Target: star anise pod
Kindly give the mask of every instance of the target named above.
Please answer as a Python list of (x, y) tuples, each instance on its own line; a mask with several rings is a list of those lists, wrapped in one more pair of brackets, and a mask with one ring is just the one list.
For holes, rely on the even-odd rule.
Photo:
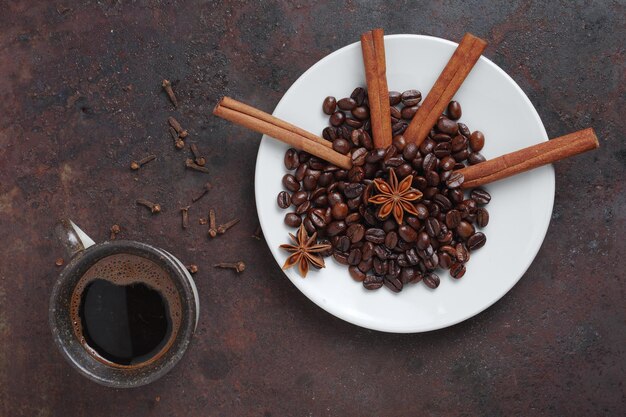
[(378, 217), (383, 219), (393, 213), (395, 219), (398, 224), (402, 224), (403, 217), (405, 211), (414, 215), (418, 214), (415, 208), (411, 202), (418, 200), (423, 196), (419, 190), (411, 188), (413, 175), (406, 176), (399, 184), (394, 170), (390, 168), (388, 181), (378, 178), (374, 179), (374, 185), (380, 193), (368, 199), (369, 202), (379, 205), (381, 205), (378, 212)]
[(306, 276), (309, 270), (309, 263), (318, 268), (324, 268), (325, 264), (323, 258), (316, 253), (326, 251), (332, 247), (328, 244), (317, 244), (317, 233), (314, 233), (310, 238), (302, 223), (297, 233), (297, 237), (290, 233), (289, 236), (294, 244), (283, 244), (279, 247), (289, 252), (293, 252), (287, 259), (282, 269), (287, 269), (297, 264), (300, 273), (302, 277)]

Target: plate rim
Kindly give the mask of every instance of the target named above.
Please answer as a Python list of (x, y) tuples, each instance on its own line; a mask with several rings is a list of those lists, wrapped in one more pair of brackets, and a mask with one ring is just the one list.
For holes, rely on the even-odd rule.
[[(429, 326), (418, 325), (418, 326), (391, 329), (363, 322), (351, 317), (346, 317), (330, 305), (318, 301), (310, 297), (297, 282), (289, 277), (282, 268), (281, 263), (274, 254), (267, 241), (265, 241), (276, 263), (285, 277), (309, 300), (319, 307), (337, 318), (354, 325), (368, 329), (387, 333), (400, 334), (423, 333), (451, 327), (480, 314), (502, 299), (524, 276), (535, 259), (545, 240), (550, 223), (554, 207), (555, 195), (555, 174), (553, 164), (546, 165), (549, 169), (550, 179), (549, 184), (543, 184), (550, 188), (549, 209), (550, 214), (545, 217), (545, 222), (542, 226), (543, 230), (539, 243), (518, 277), (512, 280), (511, 284), (501, 295), (477, 310), (446, 323)], [(500, 73), (517, 91), (530, 109), (533, 116), (537, 121), (541, 131), (541, 138), (536, 138), (543, 142), (549, 140), (545, 127), (535, 107), (526, 94), (512, 77), (496, 64), (482, 54), (479, 59)], [(284, 93), (271, 114), (275, 115), (280, 110), (285, 98), (291, 89), (303, 82), (307, 74), (326, 61), (348, 49), (356, 47), (359, 43), (358, 41), (339, 48), (317, 61), (299, 76)], [(275, 141), (267, 135), (262, 135), (255, 161), (255, 203), (261, 229), (264, 230), (264, 215), (259, 205), (259, 163), (262, 147), (265, 141)], [(426, 39), (455, 47), (459, 44), (446, 39), (428, 35), (412, 34), (394, 34), (385, 35), (385, 39), (405, 38)]]

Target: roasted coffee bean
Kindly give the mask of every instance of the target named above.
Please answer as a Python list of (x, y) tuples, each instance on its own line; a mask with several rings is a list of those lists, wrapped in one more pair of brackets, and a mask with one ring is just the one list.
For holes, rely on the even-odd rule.
[(439, 134), (435, 134), (432, 138), (435, 142), (439, 143), (444, 142), (451, 142), (451, 136), (447, 134), (441, 133), (437, 133)]
[(317, 232), (317, 230), (308, 217), (305, 217), (302, 221), (302, 223), (304, 226), (307, 232), (311, 235), (316, 232)]
[(372, 150), (374, 146), (373, 141), (371, 137), (364, 128), (363, 134), (359, 137), (360, 143), (361, 146), (364, 147), (369, 150)]
[(389, 158), (385, 160), (385, 166), (386, 168), (393, 167), (397, 167), (403, 164), (406, 161), (401, 157), (403, 156), (395, 156)]
[(442, 170), (446, 171), (450, 171), (453, 169), (456, 162), (455, 159), (450, 156), (444, 156), (441, 160), (439, 166)]
[(349, 253), (348, 258), (348, 262), (349, 264), (354, 266), (358, 265), (361, 261), (361, 251), (358, 249), (351, 249)]
[(401, 101), (401, 93), (397, 91), (389, 91), (389, 102), (390, 106), (394, 106), (400, 103)]
[(364, 180), (365, 178), (365, 170), (361, 167), (357, 166), (353, 166), (348, 172), (348, 180), (351, 182), (360, 182)]
[(420, 261), (419, 257), (415, 248), (410, 248), (412, 249), (407, 250), (405, 254), (406, 258), (410, 265), (417, 265)]
[(413, 216), (406, 216), (405, 219), (406, 223), (412, 228), (417, 231), (418, 230), (419, 230), (421, 226), (421, 222), (420, 221), (417, 217)]
[(297, 169), (296, 170), (294, 176), (297, 181), (302, 181), (305, 176), (308, 169), (308, 163), (301, 163)]
[(366, 97), (366, 93), (365, 89), (361, 87), (356, 87), (353, 91), (350, 96), (357, 104), (358, 106), (362, 105)]
[(402, 116), (400, 110), (392, 106), (391, 105), (390, 110), (391, 120), (392, 124), (396, 123)]
[(363, 105), (359, 106), (358, 106), (351, 110), (352, 115), (357, 119), (363, 121), (369, 118), (370, 115), (369, 108)]
[(278, 195), (277, 198), (277, 202), (279, 207), (283, 209), (284, 209), (288, 208), (291, 204), (291, 198), (289, 194), (285, 191), (281, 191)]
[(438, 162), (439, 162), (436, 156), (432, 153), (429, 153), (424, 157), (423, 162), (423, 169), (425, 172), (428, 171), (434, 171), (436, 170), (438, 166)]
[(327, 227), (326, 230), (327, 235), (330, 236), (334, 236), (344, 232), (347, 228), (346, 222), (339, 220), (331, 222)]
[(298, 214), (294, 213), (287, 213), (284, 218), (284, 222), (287, 226), (295, 228), (299, 227), (302, 222), (301, 218)]
[(412, 166), (406, 163), (404, 163), (396, 168), (395, 171), (397, 176), (402, 179), (407, 176), (411, 174), (413, 170)]
[(350, 248), (351, 244), (350, 239), (346, 236), (334, 236), (336, 237), (335, 244), (335, 249), (336, 249), (342, 252), (347, 252)]
[(358, 197), (350, 199), (347, 202), (348, 208), (353, 211), (358, 209), (361, 204), (361, 199)]
[[(330, 248), (320, 252), (319, 253), (320, 256), (327, 257), (332, 255), (333, 251), (332, 247)], [(329, 245), (332, 243), (327, 239), (320, 239), (318, 242), (318, 244), (323, 245)]]
[(360, 282), (364, 281), (365, 277), (366, 277), (365, 273), (360, 270), (359, 270), (357, 266), (350, 266), (348, 269), (349, 272), (351, 277), (356, 281)]
[(339, 263), (345, 265), (349, 265), (348, 260), (348, 255), (347, 253), (335, 250), (332, 255), (335, 260)]
[(410, 107), (411, 106), (416, 106), (420, 102), (422, 97), (421, 93), (417, 90), (406, 90), (408, 91), (404, 91), (401, 95), (401, 100), (404, 106)]
[(357, 107), (357, 104), (355, 100), (351, 98), (341, 98), (337, 103), (338, 107), (342, 110), (349, 111)]
[(328, 194), (328, 199), (329, 205), (333, 206), (336, 204), (345, 202), (344, 201), (344, 199), (340, 192), (332, 192)]
[(385, 220), (382, 226), (382, 229), (387, 233), (396, 229), (397, 228), (397, 224), (394, 218), (387, 218), (389, 219)]
[(341, 220), (345, 219), (348, 214), (348, 205), (345, 203), (337, 203), (331, 207), (331, 212), (334, 220)]
[(448, 254), (444, 252), (440, 252), (438, 255), (439, 261), (439, 265), (440, 267), (445, 269), (449, 269), (452, 264), (452, 259), (449, 254)]
[(332, 115), (335, 111), (337, 104), (336, 98), (331, 96), (327, 96), (323, 102), (322, 108), (324, 113), (328, 115)]
[(408, 267), (403, 267), (399, 277), (401, 282), (405, 285), (414, 282), (419, 281), (418, 277), (420, 277), (420, 275), (414, 268)]
[(376, 257), (374, 258), (373, 259), (373, 268), (376, 274), (381, 275), (387, 274), (386, 273), (387, 269), (387, 265), (386, 261), (380, 259), (380, 258)]
[(440, 278), (434, 273), (429, 272), (429, 273), (424, 274), (422, 280), (429, 288), (434, 289), (438, 287), (440, 283)]
[(324, 128), (322, 132), (322, 137), (327, 140), (331, 141), (335, 140), (338, 136), (337, 132), (335, 128), (331, 126)]
[[(426, 219), (425, 226), (424, 230), (425, 230), (427, 234), (431, 237), (435, 237), (439, 234), (441, 229), (439, 221), (436, 218), (432, 217), (428, 217), (430, 218)], [(432, 209), (431, 211), (431, 216), (432, 214)]]
[[(459, 188), (463, 183), (464, 182), (464, 178), (463, 174), (459, 172), (453, 171), (452, 173), (446, 182), (447, 187), (452, 189)], [(461, 195), (462, 197), (462, 193), (461, 191)]]
[(452, 101), (448, 104), (447, 111), (448, 117), (451, 119), (456, 120), (460, 119), (462, 115), (462, 111), (461, 106), (457, 101)]
[(449, 142), (441, 142), (436, 145), (433, 152), (438, 158), (442, 158), (450, 156), (451, 152), (451, 146)]
[(389, 249), (394, 249), (396, 246), (398, 242), (398, 235), (395, 231), (392, 231), (388, 232), (385, 238), (384, 245)]
[(435, 171), (427, 171), (424, 173), (424, 177), (426, 178), (428, 186), (436, 186), (439, 184), (440, 180), (439, 174)]
[(437, 268), (439, 264), (438, 254), (434, 253), (431, 256), (426, 258), (423, 263), (427, 270), (431, 271)]
[(384, 243), (385, 237), (385, 231), (379, 228), (371, 228), (366, 231), (365, 235), (365, 239), (370, 242), (377, 244), (381, 244)]
[(454, 157), (456, 161), (459, 162), (466, 160), (469, 156), (469, 151), (466, 149), (464, 149), (460, 151), (453, 154), (452, 153), (453, 159)]
[(375, 245), (377, 246), (374, 246), (374, 255), (378, 258), (382, 260), (386, 260), (390, 254), (388, 250), (386, 250), (383, 246), (379, 245)]
[(467, 244), (470, 251), (476, 250), (484, 246), (486, 242), (486, 237), (483, 233), (479, 232), (478, 232), (471, 235), (467, 241)]
[(486, 158), (479, 152), (473, 152), (469, 154), (468, 161), (470, 165), (475, 165), (486, 161)]
[(354, 166), (359, 166), (359, 167), (364, 165), (366, 161), (366, 156), (368, 152), (366, 148), (362, 147), (361, 148), (357, 148), (352, 154), (351, 156), (352, 162)]
[(332, 145), (333, 150), (340, 153), (345, 155), (346, 154), (350, 151), (351, 147), (350, 143), (347, 139), (339, 138), (334, 141)]
[[(454, 188), (456, 189), (449, 189), (448, 195), (449, 199), (455, 203), (459, 203), (463, 201), (464, 199), (464, 195), (463, 191), (459, 188)], [(446, 181), (446, 185), (452, 178), (452, 174), (449, 179)]]
[(470, 194), (470, 196), (477, 204), (484, 205), (488, 204), (490, 202), (491, 198), (490, 194), (485, 190), (481, 188), (475, 188)]
[(286, 151), (286, 152), (284, 156), (284, 163), (285, 167), (289, 170), (293, 170), (297, 168), (298, 167), (300, 163), (299, 158), (297, 152), (298, 151), (292, 148), (291, 148)]
[(360, 213), (356, 212), (352, 213), (350, 213), (347, 217), (346, 215), (345, 221), (347, 225), (351, 225), (360, 222), (361, 218), (361, 217)]
[(458, 279), (462, 278), (465, 275), (466, 269), (465, 265), (462, 263), (457, 263), (459, 262), (452, 264), (450, 268), (450, 274), (453, 278)]
[(470, 237), (474, 232), (474, 228), (471, 223), (468, 222), (463, 220), (459, 224), (456, 228), (456, 231), (457, 235), (463, 239), (466, 239)]
[[(362, 127), (363, 125), (364, 124), (360, 121), (356, 119), (350, 118), (346, 118), (345, 121), (345, 125), (349, 127), (354, 129), (358, 129)], [(352, 132), (354, 132), (353, 130), (351, 133), (351, 138), (352, 136)]]
[(458, 126), (456, 122), (446, 117), (443, 117), (438, 120), (437, 124), (437, 128), (440, 132), (453, 136), (457, 134), (458, 132)]
[(314, 209), (313, 211), (309, 212), (308, 217), (316, 228), (317, 229), (321, 229), (325, 227), (326, 223), (324, 215), (324, 210), (322, 209)]
[(404, 133), (408, 126), (408, 123), (407, 123), (403, 121), (395, 122), (392, 126), (392, 134), (394, 135), (398, 135)]
[(355, 198), (360, 196), (365, 188), (365, 185), (364, 185), (360, 183), (350, 183), (345, 187), (344, 194), (347, 198)]
[(446, 220), (445, 218), (446, 226), (451, 229), (454, 229), (459, 226), (460, 223), (462, 218), (461, 217), (461, 213), (457, 210), (450, 210), (446, 215)]
[(433, 201), (436, 204), (440, 207), (443, 212), (447, 211), (451, 209), (452, 207), (452, 203), (447, 197), (442, 194), (438, 194), (434, 196)]
[(436, 142), (433, 140), (429, 138), (426, 138), (419, 146), (419, 150), (422, 156), (425, 156), (433, 152)]
[(481, 131), (474, 131), (469, 138), (469, 143), (471, 148), (473, 152), (478, 152), (483, 149), (485, 140), (484, 135)]
[(384, 280), (382, 276), (372, 274), (368, 274), (365, 278), (363, 282), (363, 285), (366, 289), (371, 290), (375, 290), (380, 288), (383, 286), (383, 282)]
[(469, 253), (465, 245), (461, 243), (458, 243), (455, 247), (457, 261), (460, 262), (464, 263), (469, 261)]
[(344, 113), (340, 111), (336, 111), (331, 115), (329, 120), (332, 125), (336, 127), (341, 125), (344, 123), (345, 119), (345, 115)]
[[(362, 272), (366, 273), (372, 269), (373, 269), (373, 258), (370, 258), (366, 260), (362, 259), (362, 260), (357, 266)], [(363, 254), (362, 257), (363, 259)]]
[(458, 135), (454, 136), (451, 142), (451, 152), (455, 153), (460, 151), (466, 149), (468, 141), (466, 137), (462, 135)]
[(387, 276), (385, 276), (384, 281), (383, 281), (385, 286), (393, 292), (397, 292), (396, 293), (401, 291), (403, 287), (403, 285), (400, 279), (396, 277), (395, 278)]
[(307, 175), (303, 180), (302, 184), (303, 184), (304, 189), (310, 191), (315, 189), (317, 185), (317, 179), (315, 176), (311, 175)]
[(307, 200), (296, 207), (296, 213), (300, 215), (307, 213), (307, 212), (311, 207), (311, 202)]
[(414, 242), (417, 238), (417, 234), (416, 230), (411, 227), (407, 225), (401, 225), (398, 229), (398, 234), (404, 241), (409, 242)]
[(395, 135), (392, 140), (392, 144), (397, 148), (399, 152), (403, 151), (407, 144), (406, 140), (404, 136), (400, 134), (401, 135)]
[(404, 119), (408, 120), (412, 119), (419, 108), (420, 107), (416, 105), (414, 106), (404, 107), (401, 111), (401, 117)]
[(428, 234), (424, 231), (422, 231), (417, 234), (416, 240), (416, 244), (419, 249), (423, 250), (430, 245), (430, 238)]
[(489, 214), (486, 208), (478, 208), (476, 211), (476, 221), (478, 226), (482, 228), (487, 226), (489, 222)]
[(331, 172), (325, 172), (320, 175), (320, 176), (318, 180), (318, 184), (323, 187), (325, 187), (331, 183), (335, 175)]
[(426, 220), (429, 216), (429, 211), (427, 207), (423, 203), (419, 203), (415, 205), (415, 206), (417, 214), (417, 218), (421, 220)]
[(459, 132), (466, 137), (468, 137), (469, 138), (471, 133), (470, 129), (464, 123), (458, 122), (457, 124), (459, 128)]
[(362, 251), (362, 258), (363, 260), (367, 260), (373, 257), (374, 255), (374, 251), (375, 245), (371, 242), (366, 242), (363, 244)]
[(405, 147), (403, 151), (403, 155), (406, 160), (410, 160), (414, 159), (417, 155), (419, 150), (418, 146), (414, 143), (410, 141)]
[(299, 190), (300, 189), (300, 185), (298, 181), (294, 176), (290, 174), (286, 174), (283, 178), (282, 183), (285, 188), (290, 191), (295, 192)]
[(372, 164), (376, 163), (380, 161), (384, 158), (385, 154), (385, 150), (383, 149), (376, 149), (369, 152), (368, 153), (366, 157), (366, 163), (372, 163)]
[[(351, 140), (351, 136), (352, 130), (353, 129), (349, 128), (347, 124), (344, 124), (337, 128), (337, 129), (341, 131), (339, 136), (347, 140)], [(348, 118), (344, 118), (344, 123), (347, 119)]]
[(352, 224), (347, 228), (346, 233), (346, 235), (350, 240), (352, 243), (356, 243), (361, 241), (364, 237), (365, 233), (365, 228), (362, 224), (354, 223), (356, 224)]

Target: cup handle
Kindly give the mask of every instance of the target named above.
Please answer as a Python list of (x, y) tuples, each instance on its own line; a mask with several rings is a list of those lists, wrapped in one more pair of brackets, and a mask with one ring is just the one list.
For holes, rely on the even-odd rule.
[(60, 242), (61, 242), (70, 258), (81, 252), (96, 243), (73, 222), (69, 219), (61, 219), (57, 224), (55, 228), (55, 233)]

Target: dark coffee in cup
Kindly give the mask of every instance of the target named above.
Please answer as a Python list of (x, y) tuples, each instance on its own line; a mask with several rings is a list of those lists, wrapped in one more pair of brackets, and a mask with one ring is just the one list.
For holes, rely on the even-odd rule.
[(109, 365), (126, 367), (141, 366), (159, 358), (170, 347), (178, 332), (181, 324), (181, 300), (175, 284), (166, 270), (152, 260), (139, 256), (125, 253), (107, 256), (94, 263), (79, 279), (72, 293), (70, 312), (74, 333), (85, 349), (97, 359)]

